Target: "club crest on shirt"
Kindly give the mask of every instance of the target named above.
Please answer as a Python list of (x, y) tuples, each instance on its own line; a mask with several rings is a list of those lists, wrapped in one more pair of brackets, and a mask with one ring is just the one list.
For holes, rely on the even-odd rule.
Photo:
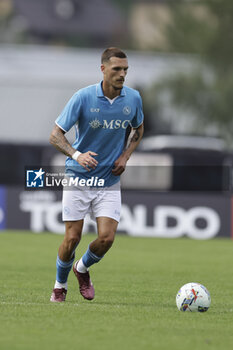
[(96, 129), (100, 127), (101, 126), (102, 126), (100, 121), (96, 118), (97, 119), (93, 119), (93, 120), (89, 122), (90, 127), (94, 129)]
[(123, 112), (125, 115), (129, 115), (131, 112), (131, 107), (130, 106), (126, 106), (123, 108)]

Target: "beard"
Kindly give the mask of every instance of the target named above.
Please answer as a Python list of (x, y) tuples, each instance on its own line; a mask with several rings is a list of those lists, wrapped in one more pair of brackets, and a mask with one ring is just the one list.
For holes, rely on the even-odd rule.
[(125, 81), (119, 81), (115, 83), (121, 84), (121, 86), (118, 86), (114, 84), (113, 87), (116, 91), (121, 90), (123, 86), (124, 82)]

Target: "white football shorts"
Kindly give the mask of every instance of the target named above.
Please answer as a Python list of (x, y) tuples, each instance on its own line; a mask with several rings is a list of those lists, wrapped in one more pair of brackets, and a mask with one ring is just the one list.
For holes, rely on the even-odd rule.
[(63, 221), (74, 221), (81, 220), (85, 218), (86, 214), (90, 214), (91, 218), (94, 219), (98, 217), (109, 217), (119, 222), (120, 218), (121, 204), (121, 195), (120, 182), (119, 182), (109, 187), (95, 188), (82, 188), (73, 186), (72, 189), (63, 189), (62, 210), (62, 217)]

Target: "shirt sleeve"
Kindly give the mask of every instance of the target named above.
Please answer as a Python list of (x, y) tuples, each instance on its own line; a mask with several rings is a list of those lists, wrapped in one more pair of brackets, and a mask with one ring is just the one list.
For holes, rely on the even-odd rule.
[(71, 129), (74, 124), (78, 122), (81, 112), (82, 108), (81, 97), (79, 92), (76, 92), (71, 98), (66, 105), (61, 113), (58, 117), (55, 122), (63, 131), (67, 132)]
[(133, 128), (137, 128), (143, 123), (144, 117), (142, 105), (142, 100), (140, 95), (138, 93), (137, 105), (136, 109), (136, 113), (134, 117), (131, 122), (131, 125)]

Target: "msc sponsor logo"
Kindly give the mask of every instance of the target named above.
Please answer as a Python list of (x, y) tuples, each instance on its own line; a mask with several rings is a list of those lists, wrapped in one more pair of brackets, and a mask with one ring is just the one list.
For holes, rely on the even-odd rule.
[(97, 129), (101, 127), (104, 129), (120, 129), (118, 128), (126, 129), (130, 123), (130, 120), (122, 120), (118, 119), (106, 120), (106, 119), (101, 122), (99, 119), (95, 118), (89, 122), (89, 124), (92, 129)]
[(123, 121), (118, 119), (114, 119), (110, 121), (104, 120), (103, 121), (103, 129), (117, 129), (121, 128), (126, 129), (128, 126), (130, 122), (130, 120), (123, 120)]
[(99, 121), (96, 117), (96, 119), (94, 119), (90, 122), (89, 123), (89, 124), (92, 129), (96, 129), (102, 126), (100, 120)]

